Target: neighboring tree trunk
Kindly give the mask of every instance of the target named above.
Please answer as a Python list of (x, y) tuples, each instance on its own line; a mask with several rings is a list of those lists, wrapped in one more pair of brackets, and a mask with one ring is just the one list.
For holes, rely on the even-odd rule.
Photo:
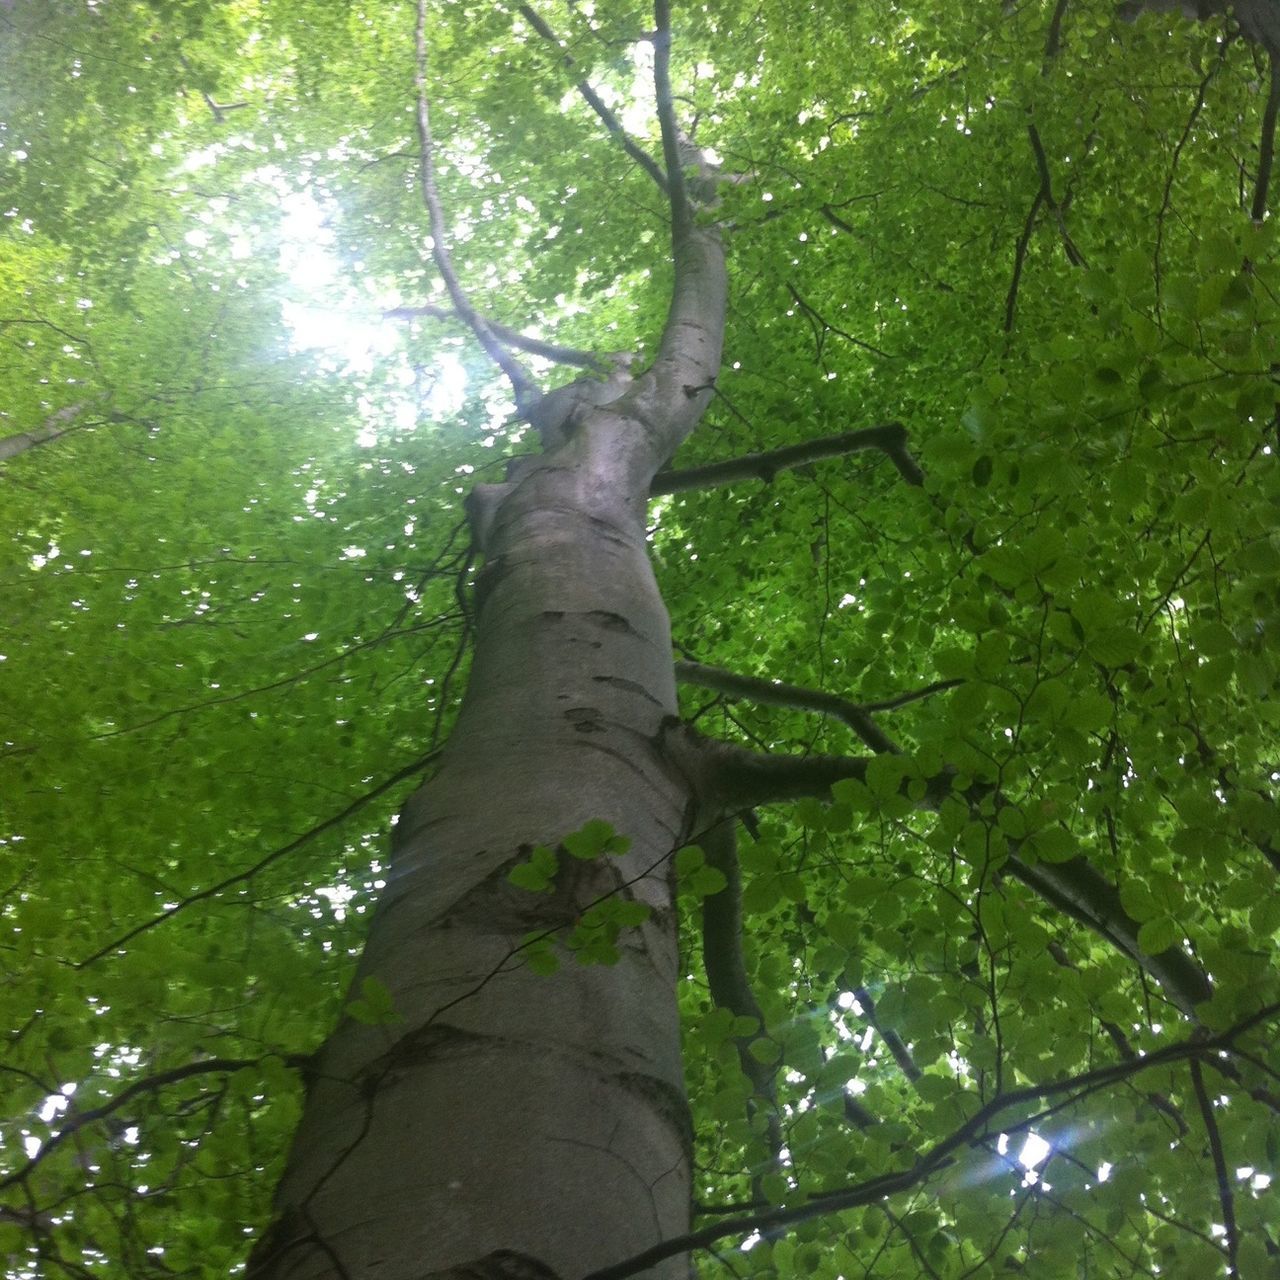
[[(571, 409), (554, 449), (514, 463), (505, 484), (479, 487), (469, 503), (475, 537), (487, 560), (477, 587), (475, 657), (465, 701), (437, 775), (407, 803), (396, 831), (392, 866), (356, 980), (355, 994), (386, 987), (400, 1021), (374, 1027), (346, 1017), (322, 1050), (277, 1203), (278, 1221), (256, 1249), (248, 1273), (257, 1280), (341, 1277), (412, 1280), (466, 1266), (466, 1276), (581, 1276), (688, 1229), (690, 1128), (683, 1085), (675, 991), (678, 971), (670, 856), (691, 833), (693, 806), (687, 783), (659, 754), (659, 723), (676, 709), (668, 618), (648, 561), (644, 514), (651, 479), (703, 413), (719, 363), (725, 303), (724, 260), (716, 233), (696, 228), (686, 208), (675, 220), (676, 289), (658, 359), (617, 401)], [(649, 921), (621, 933), (616, 965), (583, 967), (568, 956), (551, 976), (532, 973), (520, 944), (531, 933), (562, 928), (605, 895), (649, 905)], [(537, 844), (552, 845), (597, 818), (632, 840), (628, 854), (584, 861), (562, 854), (553, 891), (541, 894), (512, 886), (507, 873)], [(675, 1258), (650, 1274), (683, 1276), (688, 1264)]]

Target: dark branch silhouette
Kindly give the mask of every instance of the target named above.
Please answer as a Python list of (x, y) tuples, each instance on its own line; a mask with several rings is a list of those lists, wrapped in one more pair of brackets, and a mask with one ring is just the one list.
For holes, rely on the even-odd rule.
[(585, 77), (578, 75), (578, 63), (563, 47), (554, 32), (540, 15), (528, 5), (521, 3), (516, 9), (542, 38), (558, 51), (561, 64), (575, 78), (574, 84), (580, 94), (624, 149), (654, 181), (663, 192), (667, 192), (667, 180), (657, 162), (631, 138), (616, 115), (602, 100)]
[(717, 1222), (649, 1248), (622, 1262), (594, 1271), (580, 1280), (624, 1280), (670, 1257), (710, 1246), (719, 1240), (770, 1231), (822, 1216), (873, 1203), (914, 1188), (954, 1162), (954, 1153), (989, 1136), (991, 1123), (1004, 1112), (1068, 1094), (1067, 1104), (1098, 1090), (1129, 1079), (1145, 1071), (1178, 1062), (1202, 1060), (1235, 1049), (1235, 1041), (1280, 1013), (1280, 1005), (1271, 1005), (1216, 1036), (1180, 1041), (1135, 1060), (1130, 1059), (1054, 1082), (1010, 1090), (981, 1107), (972, 1117), (921, 1155), (912, 1166), (840, 1190), (815, 1194), (802, 1204), (771, 1209)]
[(923, 486), (924, 474), (906, 447), (907, 431), (899, 422), (811, 441), (767, 452), (748, 454), (726, 461), (682, 470), (659, 472), (650, 488), (651, 497), (745, 479), (757, 479), (768, 483), (781, 471), (868, 449), (879, 449), (887, 456), (907, 482), (914, 486)]
[(325, 832), (338, 826), (369, 803), (401, 782), (422, 772), (439, 752), (433, 752), (410, 763), (353, 801), (338, 813), (331, 816), (288, 843), (268, 853), (255, 864), (195, 893), (168, 909), (134, 927), (73, 965), (77, 969), (82, 969), (122, 947), (141, 934), (161, 924), (196, 903), (216, 896), (235, 885), (249, 880), (277, 861), (294, 852)]
[(743, 675), (722, 668), (690, 661), (678, 661), (675, 666), (677, 680), (766, 705), (785, 706), (830, 715), (842, 721), (869, 747), (878, 752), (898, 752), (898, 747), (874, 723), (865, 706), (831, 693), (802, 686)]
[(1260, 224), (1266, 216), (1269, 185), (1273, 166), (1277, 117), (1280, 112), (1280, 58), (1273, 51), (1269, 56), (1269, 92), (1263, 116), (1259, 146), (1259, 161), (1251, 210), (1252, 219)]

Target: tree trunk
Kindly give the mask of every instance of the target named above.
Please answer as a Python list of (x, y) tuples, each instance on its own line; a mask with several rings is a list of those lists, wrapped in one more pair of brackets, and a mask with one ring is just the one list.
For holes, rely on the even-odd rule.
[[(676, 237), (676, 290), (657, 362), (611, 405), (583, 406), (552, 453), (518, 460), (502, 485), (479, 486), (470, 503), (474, 534), (487, 559), (477, 586), (475, 658), (464, 703), (438, 772), (406, 805), (395, 833), (392, 864), (355, 982), (357, 998), (370, 978), (388, 990), (398, 1020), (373, 1027), (346, 1016), (321, 1052), (277, 1202), (278, 1222), (256, 1248), (248, 1273), (257, 1280), (341, 1277), (411, 1280), (465, 1266), (467, 1276), (583, 1275), (688, 1229), (690, 1127), (683, 1085), (675, 991), (679, 971), (670, 856), (688, 836), (693, 804), (686, 781), (663, 761), (657, 743), (660, 720), (676, 711), (668, 617), (646, 555), (645, 504), (652, 476), (699, 419), (718, 365), (724, 312), (724, 267), (717, 236), (688, 224)], [(651, 909), (647, 922), (621, 932), (617, 964), (583, 966), (568, 955), (550, 976), (531, 971), (521, 941), (547, 931), (560, 940), (593, 901), (634, 899)], [(545, 894), (515, 887), (506, 877), (538, 845), (553, 846), (591, 820), (603, 820), (632, 842), (626, 855), (580, 860), (561, 852), (554, 886)], [(687, 1264), (675, 1258), (650, 1274), (682, 1276)]]

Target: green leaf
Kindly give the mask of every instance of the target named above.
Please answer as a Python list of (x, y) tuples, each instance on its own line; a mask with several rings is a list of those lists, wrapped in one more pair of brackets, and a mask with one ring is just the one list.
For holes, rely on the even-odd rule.
[(508, 881), (517, 887), (536, 892), (541, 892), (550, 890), (552, 886), (549, 878), (546, 874), (530, 864), (520, 864), (510, 870), (507, 877)]
[(1233, 237), (1224, 231), (1215, 231), (1203, 237), (1196, 252), (1196, 264), (1199, 270), (1206, 274), (1237, 269), (1240, 263), (1241, 251)]
[(824, 930), (837, 944), (851, 950), (857, 947), (863, 940), (865, 933), (865, 924), (851, 913), (832, 913), (827, 916), (824, 922)]
[(765, 1198), (770, 1204), (779, 1205), (784, 1204), (788, 1199), (789, 1187), (786, 1179), (782, 1174), (774, 1173), (767, 1173), (760, 1178), (761, 1190)]
[(674, 860), (674, 867), (677, 875), (683, 880), (692, 875), (705, 865), (706, 859), (705, 853), (701, 847), (696, 845), (689, 845), (683, 847), (676, 852)]
[(507, 880), (517, 887), (534, 892), (550, 892), (554, 887), (553, 882), (558, 870), (559, 859), (556, 851), (547, 845), (535, 846), (526, 862), (517, 864), (507, 873)]
[(362, 980), (359, 998), (349, 1002), (346, 1007), (347, 1014), (356, 1021), (372, 1026), (391, 1025), (403, 1021), (403, 1017), (396, 1011), (390, 992), (381, 981), (371, 976), (367, 976)]
[(722, 871), (709, 865), (702, 865), (681, 883), (688, 893), (697, 898), (702, 898), (722, 892), (728, 885), (727, 879)]
[(572, 856), (580, 860), (591, 860), (605, 853), (616, 854), (625, 853), (631, 844), (628, 838), (619, 836), (608, 822), (596, 819), (588, 821), (580, 830), (564, 837), (561, 843)]
[(1160, 908), (1151, 890), (1140, 881), (1130, 881), (1120, 885), (1120, 899), (1125, 911), (1137, 921), (1142, 922), (1150, 919), (1155, 916)]
[[(1118, 259), (1115, 278), (1117, 287), (1122, 295), (1136, 295), (1151, 285), (1152, 277), (1152, 260), (1150, 255), (1142, 249), (1135, 247), (1123, 252)], [(1097, 274), (1090, 271), (1089, 276)]]
[(1032, 844), (1038, 857), (1041, 861), (1053, 863), (1067, 861), (1078, 853), (1077, 843), (1071, 832), (1064, 827), (1051, 825), (1035, 833)]
[(883, 754), (873, 757), (868, 763), (865, 776), (866, 785), (873, 796), (881, 801), (897, 795), (909, 768), (908, 762), (898, 755)]
[(652, 914), (652, 909), (648, 904), (631, 899), (616, 901), (613, 910), (615, 921), (621, 927), (636, 927), (648, 920)]
[(1134, 661), (1140, 650), (1141, 638), (1128, 628), (1122, 627), (1108, 627), (1087, 638), (1086, 646), (1091, 657), (1104, 667), (1117, 668)]
[(1194, 648), (1208, 658), (1232, 652), (1238, 647), (1235, 637), (1229, 629), (1219, 622), (1210, 621), (1197, 627), (1193, 633)]
[(559, 960), (554, 951), (549, 944), (542, 945), (533, 944), (526, 947), (522, 953), (526, 965), (535, 974), (543, 977), (553, 975), (559, 968)]
[(757, 1061), (766, 1065), (774, 1065), (780, 1061), (782, 1054), (780, 1046), (775, 1042), (767, 1038), (759, 1038), (752, 1041), (747, 1047), (748, 1052)]
[(1175, 945), (1179, 940), (1179, 929), (1176, 921), (1167, 916), (1160, 916), (1144, 922), (1139, 928), (1137, 940), (1142, 950), (1149, 955), (1157, 955)]

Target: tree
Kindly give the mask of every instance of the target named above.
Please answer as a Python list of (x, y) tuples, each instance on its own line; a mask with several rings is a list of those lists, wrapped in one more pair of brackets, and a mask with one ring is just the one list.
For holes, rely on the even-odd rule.
[(869, 5), (535, 6), (12, 2), (5, 5), (5, 435), (0, 447), (10, 528), (4, 661), (6, 1044), (0, 1240), (12, 1276), (490, 1277), (727, 1274), (854, 1276), (1265, 1276), (1276, 1266), (1276, 896), (1277, 260), (1269, 184), (1278, 87), (1264, 9), (1180, 17), (1155, 4)]

